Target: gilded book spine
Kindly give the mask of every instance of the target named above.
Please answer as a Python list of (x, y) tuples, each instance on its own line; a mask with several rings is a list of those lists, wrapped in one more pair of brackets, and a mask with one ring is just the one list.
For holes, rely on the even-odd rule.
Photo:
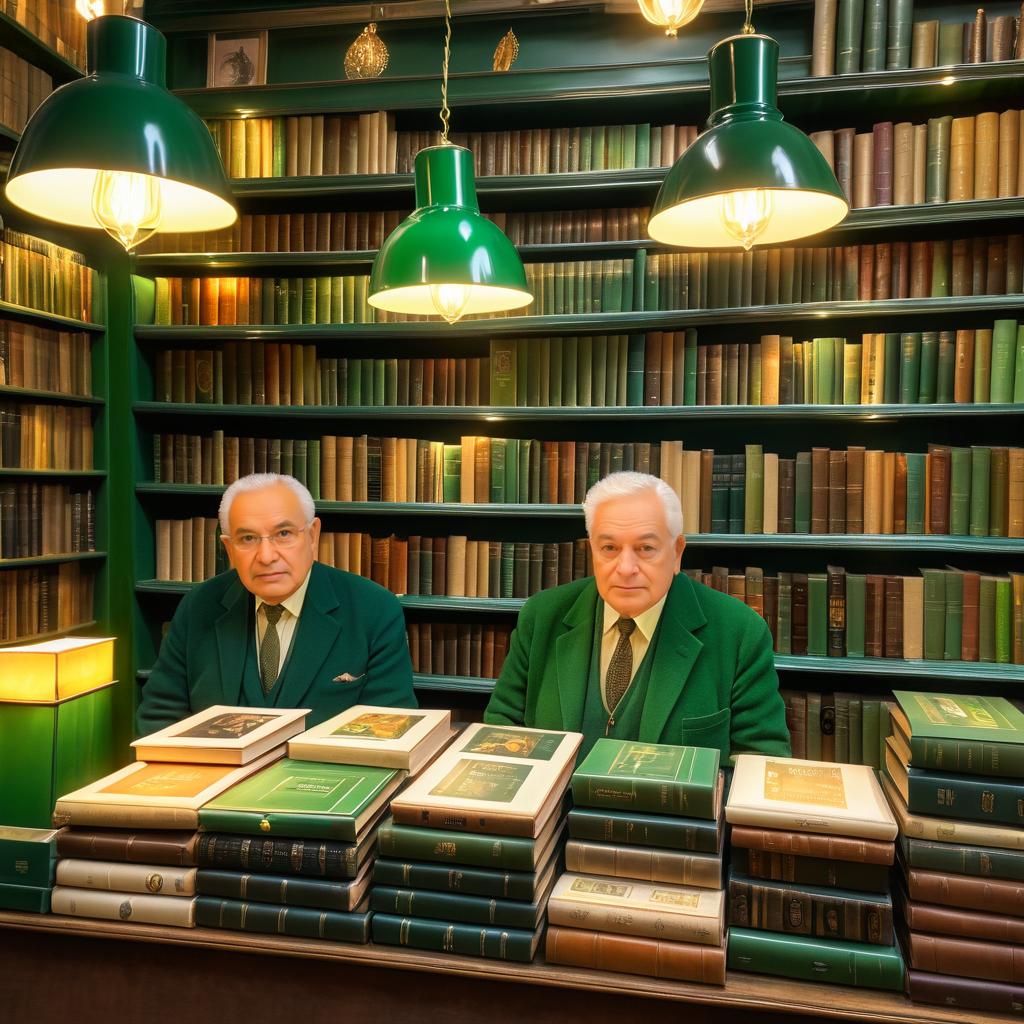
[(721, 888), (722, 864), (720, 856), (680, 852), (660, 849), (620, 846), (608, 844), (571, 840), (566, 844), (566, 866), (568, 871), (640, 879), (646, 881), (695, 886), (703, 888)]
[(168, 896), (193, 896), (196, 891), (196, 869), (87, 860), (63, 859), (58, 862), (56, 873), (56, 881), (58, 885), (89, 889), (144, 893)]
[(532, 960), (539, 938), (539, 932), (482, 927), (374, 913), (372, 924), (372, 934), (375, 942), (437, 951), (505, 960), (528, 962)]
[(197, 852), (198, 866), (230, 870), (336, 878), (355, 878), (361, 858), (369, 849), (351, 844), (284, 839), (263, 839), (256, 837), (202, 833)]
[(533, 930), (541, 924), (545, 905), (543, 900), (535, 903), (429, 891), (422, 891), (375, 885), (371, 897), (371, 907), (374, 912), (397, 915)]
[(653, 908), (623, 907), (619, 905), (580, 901), (553, 896), (548, 903), (548, 919), (550, 924), (574, 928), (582, 928), (599, 932), (654, 938), (666, 941), (695, 943), (700, 945), (721, 946), (723, 937), (723, 925), (721, 919), (714, 921), (704, 916), (691, 917), (675, 912), (669, 913)]
[(286, 935), (363, 944), (369, 941), (371, 913), (365, 912), (346, 913), (241, 901), (199, 895), (196, 900), (196, 925), (203, 927)]
[(207, 869), (199, 869), (196, 880), (196, 892), (205, 896), (216, 896), (231, 900), (240, 900), (321, 909), (339, 912), (352, 912), (364, 898), (369, 887), (371, 875), (368, 869), (356, 880), (349, 882), (267, 874), (255, 874)]

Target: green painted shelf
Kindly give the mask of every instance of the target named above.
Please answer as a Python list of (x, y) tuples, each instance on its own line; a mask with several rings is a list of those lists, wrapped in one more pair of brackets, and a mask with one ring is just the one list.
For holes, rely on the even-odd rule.
[(4, 559), (0, 559), (0, 568), (18, 568), (81, 561), (103, 560), (107, 558), (107, 552), (77, 552), (52, 555), (35, 556)]
[(105, 399), (93, 396), (86, 396), (4, 385), (0, 385), (0, 399), (4, 398), (23, 399), (44, 402), (57, 402), (63, 405), (87, 405), (101, 407), (105, 404)]
[(781, 304), (769, 306), (715, 309), (524, 316), (462, 321), (451, 325), (444, 322), (314, 325), (170, 326), (136, 325), (135, 336), (140, 342), (155, 343), (181, 342), (206, 343), (236, 340), (295, 341), (305, 343), (316, 341), (426, 339), (564, 334), (587, 335), (669, 330), (715, 325), (733, 325), (761, 329), (766, 323), (820, 324), (822, 332), (840, 322), (882, 321), (894, 317), (916, 316), (923, 317), (984, 314), (998, 316), (1024, 310), (1024, 295), (965, 297)]
[(64, 478), (104, 478), (108, 475), (102, 470), (77, 470), (41, 469), (0, 468), (0, 477), (37, 478), (41, 479)]
[[(0, 13), (0, 44), (53, 77), (55, 87), (83, 76), (83, 71), (65, 58), (7, 13)], [(70, 17), (78, 17), (71, 12)]]
[(423, 406), (286, 406), (177, 403), (144, 401), (134, 403), (133, 410), (140, 416), (189, 418), (199, 417), (337, 421), (341, 420), (501, 422), (551, 423), (567, 421), (649, 423), (680, 420), (748, 420), (799, 421), (810, 420), (888, 422), (909, 419), (948, 417), (999, 417), (1024, 415), (1024, 403), (1002, 404), (865, 405), (860, 406), (821, 405), (764, 406), (579, 407)]
[(438, 675), (419, 673), (413, 673), (414, 690), (423, 691), (435, 691), (489, 694), (494, 690), (495, 680), (475, 677), (465, 677), (449, 675)]
[(63, 636), (69, 633), (75, 633), (95, 627), (97, 623), (94, 619), (60, 629), (30, 635), (9, 640), (0, 640), (0, 648), (21, 645), (31, 644)]
[(9, 150), (13, 150), (17, 145), (20, 140), (20, 133), (4, 125), (0, 125), (0, 149)]
[(80, 320), (51, 313), (0, 300), (0, 318), (8, 318), (38, 323), (43, 325), (65, 330), (83, 331), (94, 333), (103, 333), (106, 329), (103, 325)]

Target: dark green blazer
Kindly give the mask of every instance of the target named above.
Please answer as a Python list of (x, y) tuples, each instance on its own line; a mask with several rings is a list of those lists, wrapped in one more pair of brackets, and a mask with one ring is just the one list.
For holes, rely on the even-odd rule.
[[(355, 704), (416, 708), (403, 611), (392, 593), (365, 578), (314, 561), (302, 609), (281, 679), (276, 706), (312, 708), (306, 724), (312, 726)], [(247, 650), (255, 648), (253, 608), (255, 600), (232, 569), (202, 584), (186, 596), (176, 612), (154, 668), (144, 686), (137, 715), (138, 733), (147, 734), (214, 704), (239, 705)], [(333, 681), (344, 673), (354, 677), (353, 681)]]
[[(790, 740), (774, 665), (770, 630), (761, 616), (735, 598), (694, 582), (682, 573), (675, 576), (662, 612), (648, 690), (637, 740), (718, 748), (725, 760), (730, 754), (751, 751), (789, 756)], [(581, 731), (593, 644), (598, 592), (593, 577), (537, 593), (523, 605), (504, 666), (483, 718), (489, 723)]]

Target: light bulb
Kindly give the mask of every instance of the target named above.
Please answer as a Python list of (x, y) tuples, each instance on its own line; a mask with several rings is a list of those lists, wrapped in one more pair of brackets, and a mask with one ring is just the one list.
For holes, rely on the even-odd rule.
[(677, 37), (678, 29), (693, 20), (701, 10), (704, 0), (638, 0), (641, 12), (647, 21), (665, 29), (666, 36), (673, 38)]
[(739, 241), (745, 250), (749, 251), (757, 239), (766, 228), (773, 212), (772, 198), (769, 192), (763, 189), (751, 189), (729, 192), (722, 196), (720, 216), (723, 226), (728, 233)]
[(435, 309), (448, 323), (453, 323), (459, 320), (465, 311), (470, 299), (472, 286), (457, 284), (430, 285), (430, 296)]
[(104, 14), (104, 0), (75, 0), (75, 10), (85, 21), (90, 21)]
[(94, 215), (99, 225), (128, 251), (148, 238), (158, 229), (162, 216), (161, 192), (159, 180), (149, 175), (118, 171), (98, 171), (94, 185), (92, 206)]

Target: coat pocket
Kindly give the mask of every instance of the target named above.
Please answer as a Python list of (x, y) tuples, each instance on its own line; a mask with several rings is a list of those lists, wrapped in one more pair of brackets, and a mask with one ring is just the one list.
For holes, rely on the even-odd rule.
[(731, 708), (724, 708), (712, 714), (698, 717), (684, 718), (680, 720), (680, 743), (684, 745), (717, 748), (723, 751), (723, 757), (727, 757), (730, 746), (730, 732)]

